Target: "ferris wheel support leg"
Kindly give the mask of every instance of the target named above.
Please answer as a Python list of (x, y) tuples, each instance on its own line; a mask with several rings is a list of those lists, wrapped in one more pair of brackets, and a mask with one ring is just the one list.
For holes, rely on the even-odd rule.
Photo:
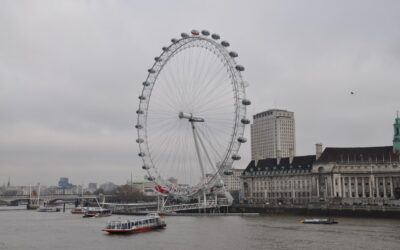
[(199, 215), (201, 212), (201, 208), (200, 203), (201, 205), (201, 198), (199, 194), (198, 198), (199, 206), (198, 211)]
[(157, 198), (157, 212), (160, 213), (160, 196), (158, 193)]
[(204, 213), (206, 213), (206, 205), (207, 207), (206, 198), (206, 191), (204, 188), (203, 192), (204, 200), (204, 204), (203, 202), (204, 206)]
[(203, 163), (201, 158), (199, 146), (195, 130), (194, 122), (192, 121), (191, 121), (193, 137), (194, 139), (196, 151), (199, 163), (200, 166), (203, 179), (204, 182), (205, 180), (205, 175)]
[[(204, 212), (206, 212), (206, 206), (207, 204), (205, 186), (206, 182), (206, 178), (204, 168), (204, 166), (201, 158), (199, 144), (198, 140), (201, 140), (198, 138), (198, 134), (196, 133), (196, 129), (194, 125), (194, 121), (191, 121), (193, 136), (195, 144), (197, 156), (199, 161), (199, 164), (200, 166), (203, 179), (203, 185), (204, 183), (203, 192), (203, 200)], [(200, 201), (201, 200), (199, 196), (199, 203)]]
[(218, 180), (220, 183), (223, 183), (222, 179), (219, 173), (219, 171), (214, 164), (211, 159), (207, 151), (203, 141), (201, 137), (198, 132), (198, 130), (195, 131), (195, 132), (197, 135), (198, 139), (200, 142), (200, 144), (202, 147), (207, 159), (208, 159), (210, 166), (214, 169), (212, 170), (216, 171)]

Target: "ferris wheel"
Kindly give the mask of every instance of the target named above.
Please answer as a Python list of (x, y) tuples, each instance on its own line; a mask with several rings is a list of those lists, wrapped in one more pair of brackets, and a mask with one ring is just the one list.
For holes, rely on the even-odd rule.
[(246, 117), (246, 106), (251, 104), (250, 100), (246, 99), (245, 92), (246, 84), (242, 79), (241, 73), (245, 68), (234, 61), (238, 56), (237, 52), (228, 50), (229, 42), (220, 40), (220, 36), (204, 30), (200, 32), (194, 29), (189, 33), (182, 33), (180, 39), (171, 39), (171, 45), (162, 48), (162, 53), (154, 58), (155, 62), (148, 72), (147, 78), (143, 83), (143, 89), (139, 99), (139, 107), (137, 111), (137, 141), (140, 151), (138, 155), (143, 159), (143, 168), (146, 172), (147, 179), (154, 182), (159, 193), (167, 195), (193, 196), (200, 192), (207, 193), (224, 187), (220, 175), (231, 175), (233, 162), (242, 159), (238, 152), (241, 144), (247, 141), (243, 136), (245, 125), (251, 122)]

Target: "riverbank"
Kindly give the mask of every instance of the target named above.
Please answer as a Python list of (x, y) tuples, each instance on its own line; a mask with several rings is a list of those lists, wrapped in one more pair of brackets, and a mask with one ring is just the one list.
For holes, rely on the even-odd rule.
[(334, 206), (318, 205), (289, 206), (279, 205), (273, 206), (265, 204), (241, 204), (232, 206), (231, 212), (258, 213), (263, 214), (288, 214), (308, 216), (308, 215), (327, 216), (335, 216), (358, 217), (370, 217), (389, 218), (393, 218), (400, 219), (400, 207), (374, 206), (344, 206), (338, 205)]
[(175, 213), (171, 214), (165, 214), (165, 216), (258, 216), (261, 214), (257, 213)]

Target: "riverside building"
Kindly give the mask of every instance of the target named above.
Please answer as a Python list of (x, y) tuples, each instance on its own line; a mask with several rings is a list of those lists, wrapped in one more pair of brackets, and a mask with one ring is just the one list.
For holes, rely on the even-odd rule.
[(394, 125), (393, 145), (378, 147), (348, 147), (344, 148), (334, 147), (328, 147), (322, 150), (322, 144), (316, 144), (316, 155), (279, 158), (268, 158), (260, 160), (252, 160), (242, 174), (244, 195), (243, 202), (248, 203), (308, 204), (310, 202), (322, 202), (330, 204), (353, 205), (389, 205), (400, 206), (400, 118), (396, 117)]
[(392, 146), (387, 146), (383, 147), (342, 148), (326, 148), (319, 159), (315, 163), (312, 172), (316, 178), (317, 196), (321, 200), (330, 201), (336, 203), (338, 202), (346, 204), (388, 204), (400, 198), (400, 154), (396, 152)]
[(232, 175), (222, 175), (222, 179), (224, 183), (226, 190), (230, 192), (233, 191), (238, 191), (242, 189), (242, 182), (241, 175), (243, 171), (243, 169), (232, 169)]
[(296, 150), (295, 147), (295, 130), (294, 113), (286, 110), (272, 109), (253, 115), (253, 124), (251, 124), (251, 150), (252, 160), (269, 158), (288, 157), (291, 155), (295, 155)]
[(303, 204), (311, 201), (313, 194), (313, 190), (315, 179), (312, 173), (312, 167), (316, 159), (315, 155), (309, 155), (305, 156), (294, 156), (283, 158), (270, 158), (259, 160), (252, 160), (242, 174), (243, 184), (243, 189), (244, 197), (243, 202), (248, 203), (281, 204)]

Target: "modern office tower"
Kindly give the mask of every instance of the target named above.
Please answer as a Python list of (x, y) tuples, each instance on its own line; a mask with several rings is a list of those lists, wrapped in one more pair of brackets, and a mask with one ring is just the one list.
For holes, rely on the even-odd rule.
[(279, 158), (295, 156), (296, 152), (295, 143), (295, 128), (294, 113), (286, 110), (272, 109), (253, 115), (253, 123), (251, 126), (251, 148), (252, 160), (256, 160), (268, 158)]
[(73, 186), (70, 182), (69, 184), (69, 179), (66, 177), (60, 177), (58, 184), (59, 187), (63, 189), (67, 189), (72, 187)]

